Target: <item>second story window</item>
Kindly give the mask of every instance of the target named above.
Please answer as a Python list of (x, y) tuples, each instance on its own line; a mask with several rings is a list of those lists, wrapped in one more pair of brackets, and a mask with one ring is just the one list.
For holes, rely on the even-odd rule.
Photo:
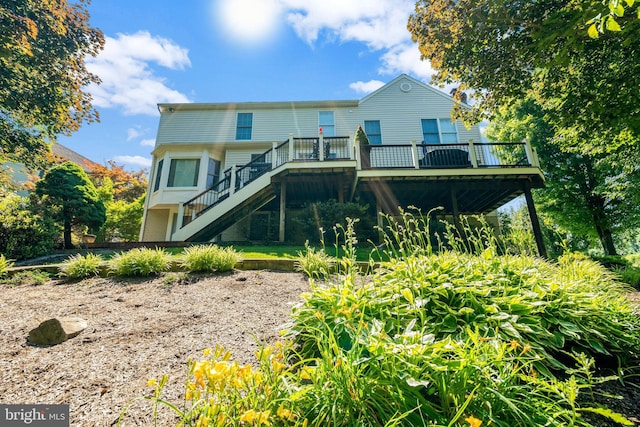
[(196, 187), (198, 183), (198, 179), (200, 163), (200, 159), (172, 159), (170, 164), (168, 181), (167, 184), (168, 187)]
[(319, 121), (318, 119), (319, 128), (322, 128), (324, 136), (331, 137), (335, 136), (335, 132), (334, 111), (320, 111), (319, 114)]
[(369, 121), (365, 120), (364, 123), (364, 130), (371, 145), (372, 144), (382, 144), (381, 129), (379, 120), (373, 120)]
[(237, 117), (236, 140), (252, 140), (252, 125), (253, 113), (238, 113)]
[(455, 123), (448, 119), (422, 119), (423, 142), (427, 144), (453, 144), (458, 143), (457, 129)]
[(160, 159), (157, 165), (156, 175), (155, 178), (154, 187), (153, 192), (157, 191), (160, 187), (161, 177), (164, 160), (165, 159)]

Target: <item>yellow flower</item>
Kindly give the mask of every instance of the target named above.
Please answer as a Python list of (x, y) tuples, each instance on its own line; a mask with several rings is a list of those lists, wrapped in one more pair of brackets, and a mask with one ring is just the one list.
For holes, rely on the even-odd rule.
[(206, 356), (210, 356), (212, 350), (211, 348), (207, 348), (203, 350), (203, 355)]
[(472, 416), (470, 416), (464, 419), (469, 423), (470, 427), (479, 427), (482, 425), (482, 421)]
[(274, 359), (272, 359), (272, 367), (274, 371), (275, 372), (277, 373), (281, 371), (285, 368), (285, 365), (282, 363)]
[(305, 380), (309, 380), (313, 379), (311, 377), (312, 368), (307, 366), (305, 366), (301, 369), (300, 374), (300, 379)]
[(278, 408), (277, 410), (277, 414), (281, 419), (286, 420), (293, 420), (295, 417), (295, 415), (291, 410), (287, 409), (281, 404)]
[(517, 341), (513, 340), (511, 340), (510, 343), (512, 350), (517, 350), (520, 345)]
[(241, 415), (240, 420), (241, 422), (252, 423), (257, 419), (258, 415), (255, 410), (248, 410)]
[(157, 379), (153, 378), (147, 381), (147, 386), (151, 387), (155, 387), (157, 384)]
[(530, 345), (526, 344), (526, 346), (525, 344), (521, 353), (521, 355), (527, 352), (528, 351), (532, 350), (531, 349)]

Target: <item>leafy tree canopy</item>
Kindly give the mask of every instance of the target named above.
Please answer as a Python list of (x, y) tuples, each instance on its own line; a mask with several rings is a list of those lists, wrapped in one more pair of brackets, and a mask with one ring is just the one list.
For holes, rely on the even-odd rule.
[(91, 96), (82, 90), (86, 85), (99, 82), (98, 77), (87, 71), (84, 58), (88, 55), (96, 56), (103, 47), (104, 41), (102, 31), (89, 27), (89, 16), (86, 6), (90, 0), (78, 0), (72, 4), (66, 0), (13, 0), (0, 3), (0, 161), (13, 161), (24, 164), (32, 170), (41, 167), (48, 149), (47, 142), (54, 140), (57, 134), (69, 134), (77, 130), (82, 123), (98, 120), (98, 114), (91, 104)]
[(147, 175), (148, 171), (145, 169), (133, 172), (125, 170), (123, 166), (117, 164), (114, 160), (109, 160), (105, 166), (97, 164), (91, 165), (91, 176), (96, 186), (100, 186), (104, 185), (107, 178), (113, 187), (113, 200), (120, 201), (132, 202), (138, 199), (145, 194), (148, 186)]
[(408, 26), (424, 58), (429, 60), (436, 71), (434, 81), (441, 84), (459, 82), (462, 89), (471, 89), (477, 101), (468, 112), (458, 107), (455, 114), (472, 123), (492, 116), (499, 108), (520, 99), (532, 98), (543, 108), (545, 119), (558, 134), (565, 134), (563, 140), (573, 151), (592, 154), (628, 150), (637, 156), (637, 143), (640, 132), (640, 105), (636, 99), (640, 89), (640, 79), (636, 78), (640, 71), (640, 19), (629, 20), (619, 32), (608, 32), (596, 39), (590, 38), (585, 28), (585, 22), (602, 8), (601, 2), (560, 2), (545, 0), (510, 2), (502, 0), (423, 0), (417, 2), (415, 12), (410, 18)]
[(575, 237), (589, 238), (594, 241), (599, 241), (605, 253), (611, 256), (617, 252), (614, 238), (622, 236), (623, 231), (640, 226), (640, 188), (637, 184), (640, 180), (640, 171), (622, 157), (616, 153), (582, 154), (562, 150), (564, 135), (557, 135), (545, 119), (543, 109), (532, 99), (514, 101), (508, 106), (503, 106), (494, 115), (494, 119), (487, 129), (487, 134), (491, 139), (504, 140), (517, 140), (528, 139), (538, 151), (546, 181), (546, 189), (536, 192), (536, 199), (542, 213), (552, 218), (555, 224), (568, 231)]
[(72, 248), (71, 235), (72, 226), (80, 224), (88, 226), (90, 230), (97, 230), (106, 220), (106, 212), (104, 204), (100, 199), (97, 190), (84, 171), (76, 164), (68, 162), (51, 169), (41, 180), (36, 183), (36, 194), (42, 198), (42, 208), (47, 209), (48, 214), (63, 224), (65, 248)]

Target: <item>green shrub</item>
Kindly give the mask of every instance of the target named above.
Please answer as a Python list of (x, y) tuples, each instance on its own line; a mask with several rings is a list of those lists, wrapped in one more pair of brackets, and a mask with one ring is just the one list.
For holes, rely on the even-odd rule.
[(10, 286), (38, 286), (43, 285), (50, 279), (50, 275), (48, 273), (38, 270), (32, 270), (28, 271), (20, 271), (9, 277), (3, 277), (0, 283)]
[(9, 269), (13, 267), (14, 263), (10, 260), (7, 259), (4, 255), (0, 254), (0, 276), (4, 276), (7, 273)]
[(216, 245), (197, 245), (184, 248), (182, 263), (182, 267), (191, 272), (223, 272), (233, 270), (241, 255), (231, 247), (220, 247)]
[(50, 254), (54, 249), (59, 231), (57, 227), (50, 217), (41, 216), (34, 212), (33, 206), (28, 199), (14, 194), (8, 194), (0, 199), (0, 253), (12, 259), (21, 260)]
[(295, 270), (302, 272), (311, 278), (316, 278), (324, 280), (328, 279), (330, 275), (335, 269), (336, 259), (330, 256), (322, 249), (317, 249), (310, 246), (308, 240), (305, 244), (305, 252), (298, 251), (298, 255), (295, 261)]
[(171, 255), (161, 249), (138, 248), (129, 251), (116, 254), (109, 262), (109, 269), (111, 273), (120, 276), (145, 276), (156, 275), (160, 273), (168, 271), (170, 268)]
[(104, 261), (101, 255), (97, 254), (89, 253), (84, 256), (78, 254), (67, 259), (60, 270), (61, 274), (72, 279), (80, 279), (100, 275), (101, 267)]
[(616, 274), (619, 276), (621, 281), (639, 290), (640, 290), (640, 268), (636, 267), (628, 267), (615, 270)]

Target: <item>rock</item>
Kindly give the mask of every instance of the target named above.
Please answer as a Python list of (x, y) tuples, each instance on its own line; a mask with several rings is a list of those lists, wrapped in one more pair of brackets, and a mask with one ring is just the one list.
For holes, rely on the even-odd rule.
[(28, 339), (29, 343), (39, 345), (53, 345), (61, 343), (80, 334), (87, 326), (87, 322), (81, 318), (75, 317), (65, 317), (63, 318), (55, 318), (44, 321), (36, 328), (30, 331)]

